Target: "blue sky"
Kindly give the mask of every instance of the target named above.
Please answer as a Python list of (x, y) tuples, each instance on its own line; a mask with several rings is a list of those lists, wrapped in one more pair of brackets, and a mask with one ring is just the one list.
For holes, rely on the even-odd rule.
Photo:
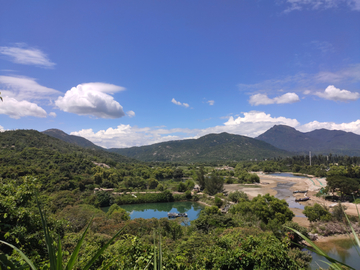
[(107, 1), (0, 1), (0, 91), (4, 101), (0, 103), (0, 130), (33, 129), (41, 131), (51, 128), (61, 129), (69, 134), (82, 136), (103, 147), (125, 147), (145, 145), (163, 141), (198, 137), (211, 133), (227, 132), (252, 137), (258, 136), (276, 124), (284, 124), (305, 132), (320, 128), (344, 130), (360, 134), (360, 0), (279, 0), (195, 1), (191, 0)]

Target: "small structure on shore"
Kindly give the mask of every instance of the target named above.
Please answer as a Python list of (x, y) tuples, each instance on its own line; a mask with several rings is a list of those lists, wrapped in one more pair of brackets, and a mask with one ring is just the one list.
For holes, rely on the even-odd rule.
[(293, 191), (293, 193), (307, 193), (307, 190), (296, 190), (298, 191)]
[(188, 217), (187, 213), (173, 213), (169, 212), (168, 214), (168, 218), (173, 218), (184, 217)]

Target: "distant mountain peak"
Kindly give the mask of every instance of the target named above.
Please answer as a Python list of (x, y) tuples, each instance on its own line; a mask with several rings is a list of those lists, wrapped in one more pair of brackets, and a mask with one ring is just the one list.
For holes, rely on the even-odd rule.
[(331, 153), (335, 154), (352, 156), (356, 155), (360, 155), (360, 136), (353, 133), (337, 130), (318, 129), (313, 131), (304, 133), (297, 130), (295, 128), (284, 125), (275, 125), (264, 133), (258, 136), (256, 139), (261, 140), (281, 149), (292, 152), (299, 153), (304, 153), (309, 151), (320, 154), (327, 154)]

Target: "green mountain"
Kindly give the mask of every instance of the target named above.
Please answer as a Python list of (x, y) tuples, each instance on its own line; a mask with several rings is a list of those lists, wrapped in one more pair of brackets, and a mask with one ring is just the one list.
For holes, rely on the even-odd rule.
[(69, 135), (61, 130), (57, 129), (49, 129), (47, 130), (42, 132), (42, 133), (69, 143), (75, 144), (79, 146), (96, 150), (103, 150), (105, 149), (101, 147), (96, 145), (90, 141), (82, 137), (73, 135)]
[(268, 143), (276, 147), (287, 151), (299, 153), (307, 153), (310, 151), (315, 154), (329, 154), (329, 153), (341, 155), (356, 156), (360, 156), (360, 136), (353, 133), (337, 130), (331, 130), (321, 129), (303, 133), (291, 127), (283, 125), (276, 125), (255, 139), (257, 139)]
[[(96, 160), (100, 162), (110, 161), (113, 163), (121, 162), (122, 163), (132, 163), (137, 161), (118, 154), (109, 152), (101, 149), (101, 148), (94, 145), (95, 150), (78, 146), (71, 143), (64, 142), (64, 141), (34, 130), (16, 130), (14, 131), (6, 131), (0, 133), (0, 143), (1, 141), (0, 155), (13, 159), (18, 155), (25, 154), (26, 151), (32, 150), (38, 153), (38, 155), (42, 155), (45, 153), (50, 153), (69, 154), (80, 153), (85, 156), (90, 160)], [(22, 159), (19, 157), (19, 163)], [(36, 159), (41, 157), (35, 156)], [(85, 140), (79, 136), (78, 138)]]
[(283, 157), (291, 154), (286, 151), (281, 150), (265, 142), (243, 136), (224, 133), (219, 134), (210, 134), (197, 139), (192, 139), (164, 142), (146, 146), (135, 147), (118, 149), (118, 148), (109, 149), (109, 151), (133, 158), (143, 161), (159, 161), (164, 162), (168, 161), (187, 162), (198, 162), (221, 161), (236, 161), (254, 159), (262, 159), (281, 156)]

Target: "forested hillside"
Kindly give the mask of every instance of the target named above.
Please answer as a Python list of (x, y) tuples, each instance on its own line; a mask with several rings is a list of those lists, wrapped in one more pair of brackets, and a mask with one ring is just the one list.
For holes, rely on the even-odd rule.
[(288, 156), (290, 153), (286, 151), (278, 149), (270, 144), (244, 136), (222, 133), (220, 134), (210, 134), (197, 139), (193, 139), (177, 141), (164, 142), (147, 146), (135, 147), (120, 149), (114, 148), (108, 150), (116, 153), (143, 161), (166, 161), (189, 162), (233, 161), (263, 159)]
[(23, 176), (32, 176), (36, 177), (43, 183), (43, 187), (49, 190), (60, 190), (73, 189), (82, 185), (87, 185), (92, 183), (90, 169), (96, 166), (93, 162), (104, 163), (111, 167), (115, 166), (119, 163), (135, 163), (138, 161), (114, 153), (110, 153), (102, 150), (92, 150), (76, 146), (33, 130), (17, 130), (15, 131), (7, 131), (0, 133), (0, 140), (1, 144), (0, 153), (0, 177), (4, 178), (17, 179)]

